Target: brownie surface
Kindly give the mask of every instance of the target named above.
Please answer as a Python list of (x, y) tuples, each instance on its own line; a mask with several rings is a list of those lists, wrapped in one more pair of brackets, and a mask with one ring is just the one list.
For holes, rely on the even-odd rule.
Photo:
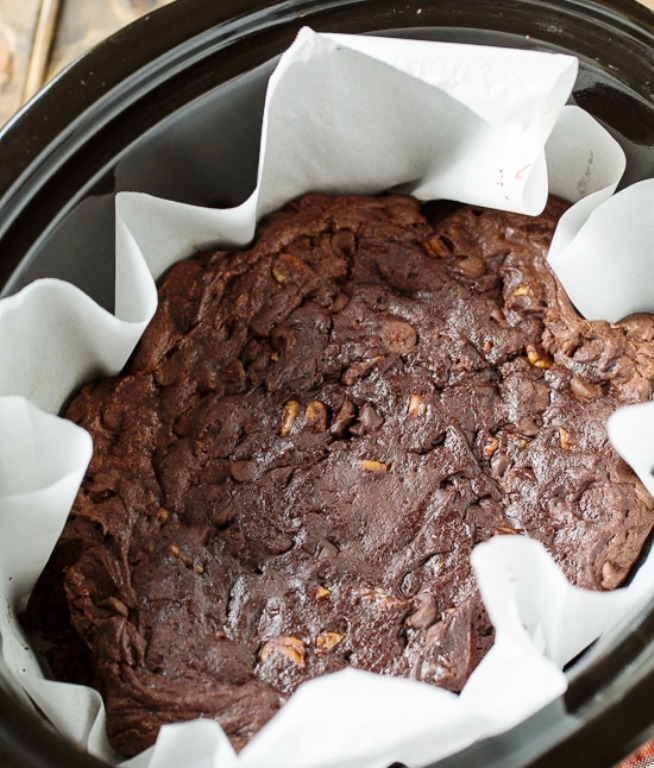
[(536, 219), (466, 206), (420, 205), (410, 197), (335, 197), (309, 195), (266, 219), (251, 250), (198, 256), (175, 265), (160, 282), (158, 311), (122, 376), (87, 385), (66, 414), (93, 434), (95, 454), (58, 547), (33, 600), (55, 594), (52, 579), (62, 579), (73, 625), (90, 650), (94, 680), (106, 699), (111, 744), (128, 756), (152, 744), (161, 724), (203, 716), (218, 719), (237, 749), (244, 745), (304, 680), (349, 666), (417, 679), (458, 691), (492, 642), (492, 629), (481, 605), (468, 560), (474, 545), (495, 535), (524, 534), (542, 541), (574, 584), (596, 590), (617, 587), (637, 558), (654, 519), (652, 498), (608, 444), (604, 423), (616, 406), (651, 399), (654, 368), (654, 317), (640, 314), (614, 325), (578, 317), (544, 259), (562, 203), (553, 199)]

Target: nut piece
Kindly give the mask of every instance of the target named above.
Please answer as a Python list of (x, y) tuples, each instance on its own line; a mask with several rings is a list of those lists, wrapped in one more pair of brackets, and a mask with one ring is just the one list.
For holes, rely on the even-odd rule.
[(427, 410), (427, 403), (417, 394), (410, 394), (407, 410), (407, 415), (413, 419), (417, 418), (426, 414)]
[(205, 570), (203, 565), (199, 563), (198, 563), (194, 565), (194, 570), (198, 575), (202, 575), (203, 574)]
[(359, 459), (359, 464), (362, 469), (368, 472), (375, 473), (384, 473), (388, 471), (388, 465), (385, 463), (370, 459)]
[(305, 416), (309, 426), (316, 431), (324, 431), (327, 427), (327, 411), (325, 406), (321, 401), (313, 400), (308, 404), (305, 412)]
[(559, 428), (559, 440), (561, 447), (565, 450), (570, 450), (572, 446), (572, 442), (571, 442), (569, 433), (564, 428)]
[(545, 370), (550, 368), (553, 362), (552, 358), (539, 346), (532, 344), (528, 344), (526, 347), (527, 359), (531, 365), (539, 369)]
[(344, 639), (344, 635), (340, 633), (331, 631), (327, 631), (322, 633), (316, 637), (315, 645), (318, 650), (329, 653)]
[(407, 601), (396, 598), (379, 588), (363, 588), (362, 592), (364, 600), (374, 601), (379, 604), (391, 607), (396, 607), (405, 605)]
[(380, 355), (369, 359), (356, 361), (346, 369), (341, 377), (341, 382), (346, 386), (351, 386), (356, 383), (359, 379), (365, 377), (382, 358)]
[(305, 667), (305, 647), (303, 641), (296, 637), (282, 635), (264, 643), (259, 652), (259, 661), (262, 663), (275, 653), (279, 653), (292, 662), (300, 667)]
[(521, 284), (511, 292), (511, 296), (524, 296), (529, 294), (530, 290), (529, 285), (525, 284)]
[(161, 507), (157, 513), (157, 517), (160, 523), (164, 524), (168, 521), (169, 517), (169, 512), (165, 508)]
[(184, 565), (188, 567), (192, 565), (192, 560), (186, 554), (182, 553), (178, 546), (174, 544), (169, 544), (168, 549), (169, 554), (174, 557), (180, 560)]
[(438, 237), (434, 236), (424, 243), (423, 246), (428, 256), (432, 258), (445, 258), (451, 255), (449, 250), (442, 240)]
[(499, 446), (499, 441), (496, 436), (491, 436), (484, 446), (483, 451), (484, 455), (489, 458), (493, 456)]
[(521, 449), (525, 448), (528, 442), (525, 438), (520, 435), (513, 433), (509, 433), (508, 436), (512, 441), (516, 443)]
[(277, 267), (273, 267), (271, 271), (274, 278), (280, 284), (286, 281), (286, 277)]
[(282, 284), (287, 281), (289, 275), (292, 271), (292, 265), (295, 260), (289, 253), (280, 253), (271, 271), (274, 278), (278, 283)]
[(316, 599), (321, 600), (329, 596), (330, 592), (328, 589), (321, 585), (316, 588), (315, 595)]
[(282, 421), (279, 432), (281, 437), (286, 437), (290, 432), (299, 410), (299, 403), (295, 400), (290, 400), (285, 404), (283, 412)]
[(509, 526), (500, 526), (495, 529), (497, 533), (507, 535), (517, 535), (518, 532), (513, 528)]

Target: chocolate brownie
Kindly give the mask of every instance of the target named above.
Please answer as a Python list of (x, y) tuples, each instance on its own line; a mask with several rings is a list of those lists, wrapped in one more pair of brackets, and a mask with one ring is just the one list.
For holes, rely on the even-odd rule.
[(545, 254), (563, 203), (552, 198), (543, 214), (534, 218), (465, 206), (420, 206), (411, 197), (332, 197), (316, 194), (297, 200), (262, 223), (256, 243), (248, 250), (200, 255), (175, 265), (160, 282), (158, 312), (122, 375), (88, 385), (68, 408), (68, 417), (91, 432), (96, 452), (40, 591), (49, 598), (61, 571), (72, 624), (90, 650), (94, 679), (106, 699), (110, 741), (117, 750), (129, 756), (152, 744), (161, 724), (203, 716), (217, 719), (237, 748), (242, 747), (304, 680), (349, 666), (422, 680), (458, 692), (492, 641), (492, 629), (480, 603), (468, 558), (475, 544), (496, 535), (524, 534), (542, 541), (571, 580), (582, 588), (609, 589), (620, 584), (637, 558), (654, 520), (652, 498), (608, 444), (604, 421), (617, 406), (651, 399), (654, 376), (654, 316), (638, 315), (614, 325), (580, 319), (547, 266)]

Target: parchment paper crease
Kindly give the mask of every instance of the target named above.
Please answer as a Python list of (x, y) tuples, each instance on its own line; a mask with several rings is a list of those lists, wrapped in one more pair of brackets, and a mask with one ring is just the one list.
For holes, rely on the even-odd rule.
[[(120, 194), (116, 201), (116, 315), (108, 314), (72, 285), (43, 279), (0, 303), (0, 583), (6, 610), (0, 611), (0, 675), (23, 701), (34, 700), (59, 731), (100, 756), (115, 759), (105, 742), (103, 708), (96, 692), (45, 680), (15, 619), (59, 534), (91, 454), (90, 438), (80, 429), (53, 416), (76, 385), (97, 374), (119, 371), (156, 309), (155, 279), (177, 259), (209, 245), (243, 245), (251, 239), (258, 219), (291, 198), (309, 190), (372, 193), (395, 187), (425, 199), (442, 197), (533, 214), (542, 210), (548, 190), (576, 203), (560, 221), (550, 259), (575, 304), (589, 317), (613, 321), (633, 311), (654, 310), (651, 255), (654, 251), (654, 181), (645, 181), (612, 197), (624, 169), (624, 154), (604, 129), (582, 110), (566, 105), (577, 74), (576, 59), (560, 55), (495, 48), (313, 33), (305, 28), (281, 60), (270, 81), (265, 110), (257, 188), (249, 200), (232, 210), (209, 210), (135, 194)], [(610, 593), (590, 593), (570, 586), (539, 543), (517, 536), (496, 538), (474, 550), (473, 563), (484, 601), (497, 630), (496, 642), (459, 697), (422, 683), (348, 670), (307, 683), (237, 757), (218, 725), (208, 720), (164, 727), (156, 746), (127, 765), (156, 768), (383, 768), (396, 760), (416, 767), (458, 750), (478, 738), (507, 729), (558, 696), (567, 686), (561, 667), (654, 590), (654, 560), (650, 556), (629, 587)], [(654, 417), (651, 403), (617, 412), (609, 424), (611, 439), (653, 492), (654, 449), (646, 438)]]

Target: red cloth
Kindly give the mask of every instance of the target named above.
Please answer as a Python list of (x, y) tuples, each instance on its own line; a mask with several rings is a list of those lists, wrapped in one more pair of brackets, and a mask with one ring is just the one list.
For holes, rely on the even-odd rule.
[(619, 764), (616, 768), (647, 768), (654, 767), (654, 739), (652, 739), (626, 759)]

